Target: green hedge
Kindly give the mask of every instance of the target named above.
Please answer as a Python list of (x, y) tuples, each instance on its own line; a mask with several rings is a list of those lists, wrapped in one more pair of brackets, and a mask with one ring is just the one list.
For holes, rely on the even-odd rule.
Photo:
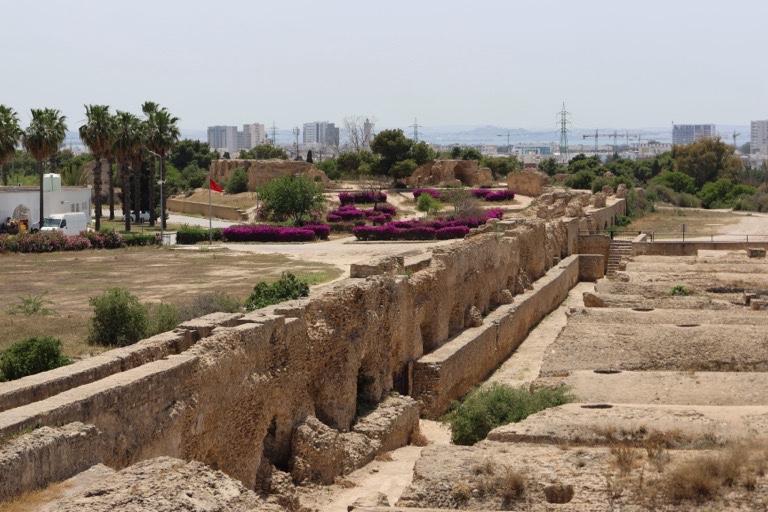
[[(178, 230), (176, 234), (176, 243), (184, 245), (192, 245), (209, 240), (209, 231), (206, 227), (183, 225)], [(222, 228), (214, 228), (212, 232), (213, 241), (222, 241)]]
[(63, 366), (71, 363), (70, 359), (62, 354), (62, 348), (60, 340), (52, 337), (29, 337), (13, 344), (0, 355), (0, 381), (17, 379)]

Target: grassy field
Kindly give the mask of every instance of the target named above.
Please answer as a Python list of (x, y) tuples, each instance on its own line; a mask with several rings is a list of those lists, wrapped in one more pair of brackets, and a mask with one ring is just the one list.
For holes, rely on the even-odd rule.
[[(4, 285), (0, 289), (0, 350), (7, 348), (10, 344), (29, 336), (54, 336), (61, 340), (69, 357), (85, 356), (104, 350), (85, 344), (91, 312), (88, 298), (101, 294), (107, 287), (122, 287), (139, 297), (142, 302), (165, 302), (180, 306), (190, 303), (202, 292), (224, 292), (242, 301), (250, 294), (256, 281), (273, 281), (286, 269), (316, 285), (340, 276), (341, 271), (334, 266), (321, 263), (292, 260), (282, 255), (264, 255), (241, 253), (225, 250), (186, 250), (167, 247), (137, 247), (128, 249), (38, 254), (12, 254), (0, 256), (0, 277)], [(33, 315), (11, 314), (8, 309), (35, 298), (52, 313), (45, 315), (38, 313)]]
[(728, 212), (670, 207), (658, 207), (656, 212), (651, 212), (632, 222), (626, 229), (630, 231), (640, 231), (645, 232), (652, 231), (660, 236), (679, 236), (682, 231), (682, 225), (685, 224), (686, 233), (692, 235), (705, 235), (718, 234), (724, 226), (735, 224), (739, 222), (739, 217)]

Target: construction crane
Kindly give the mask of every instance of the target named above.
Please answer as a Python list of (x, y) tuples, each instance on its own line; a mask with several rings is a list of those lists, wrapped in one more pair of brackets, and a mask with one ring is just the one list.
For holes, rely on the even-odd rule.
[(615, 129), (613, 133), (606, 136), (609, 138), (613, 137), (612, 138), (614, 139), (613, 148), (613, 153), (617, 153), (617, 143), (618, 133)]
[(595, 152), (597, 155), (599, 146), (598, 139), (599, 141), (599, 134), (597, 129), (596, 128), (594, 135), (588, 134), (590, 135), (586, 134), (583, 135), (583, 139), (590, 138), (594, 137), (595, 141)]
[(736, 138), (742, 134), (738, 133), (734, 130), (732, 135), (733, 141), (734, 150), (738, 149), (737, 148), (737, 144), (736, 140), (738, 139)]

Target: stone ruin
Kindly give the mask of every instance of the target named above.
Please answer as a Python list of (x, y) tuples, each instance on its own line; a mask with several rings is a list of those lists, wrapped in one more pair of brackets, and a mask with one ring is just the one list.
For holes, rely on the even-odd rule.
[(414, 188), (428, 186), (448, 187), (457, 186), (479, 187), (492, 185), (494, 176), (489, 168), (480, 168), (477, 160), (434, 160), (419, 167), (408, 177), (401, 181), (409, 187)]
[[(291, 482), (328, 482), (372, 460), (376, 455), (403, 445), (418, 424), (418, 416), (437, 417), (513, 352), (531, 328), (561, 302), (578, 280), (595, 280), (603, 275), (603, 256), (580, 255), (580, 218), (551, 220), (525, 219), (491, 222), (472, 232), (469, 238), (434, 250), (430, 260), (410, 266), (401, 258), (363, 268), (366, 277), (354, 277), (302, 299), (243, 314), (214, 314), (180, 324), (175, 330), (58, 369), (0, 385), (0, 475), (0, 500), (65, 479), (103, 463), (117, 471), (159, 456), (200, 462), (226, 473), (248, 489), (289, 496)], [(623, 201), (593, 213), (599, 223), (623, 212)], [(375, 408), (371, 414), (358, 418), (357, 409), (362, 402)]]
[(245, 159), (219, 159), (211, 162), (210, 171), (211, 177), (221, 185), (228, 181), (234, 171), (239, 168), (245, 170), (248, 176), (248, 191), (254, 191), (259, 187), (278, 177), (302, 174), (306, 175), (312, 179), (320, 182), (326, 187), (330, 187), (333, 183), (324, 172), (316, 168), (313, 164), (301, 161), (274, 159), (263, 160)]
[(522, 171), (509, 173), (507, 177), (508, 188), (519, 194), (529, 197), (537, 197), (543, 193), (545, 189), (551, 185), (550, 178), (544, 173), (534, 170), (526, 170)]

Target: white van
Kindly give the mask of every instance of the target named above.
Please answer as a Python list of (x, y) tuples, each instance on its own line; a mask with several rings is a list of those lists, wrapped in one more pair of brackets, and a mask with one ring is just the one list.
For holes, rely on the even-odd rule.
[(49, 231), (58, 230), (69, 236), (77, 235), (82, 231), (87, 230), (88, 224), (88, 220), (84, 212), (75, 212), (71, 213), (62, 213), (50, 215), (44, 219), (41, 231)]

